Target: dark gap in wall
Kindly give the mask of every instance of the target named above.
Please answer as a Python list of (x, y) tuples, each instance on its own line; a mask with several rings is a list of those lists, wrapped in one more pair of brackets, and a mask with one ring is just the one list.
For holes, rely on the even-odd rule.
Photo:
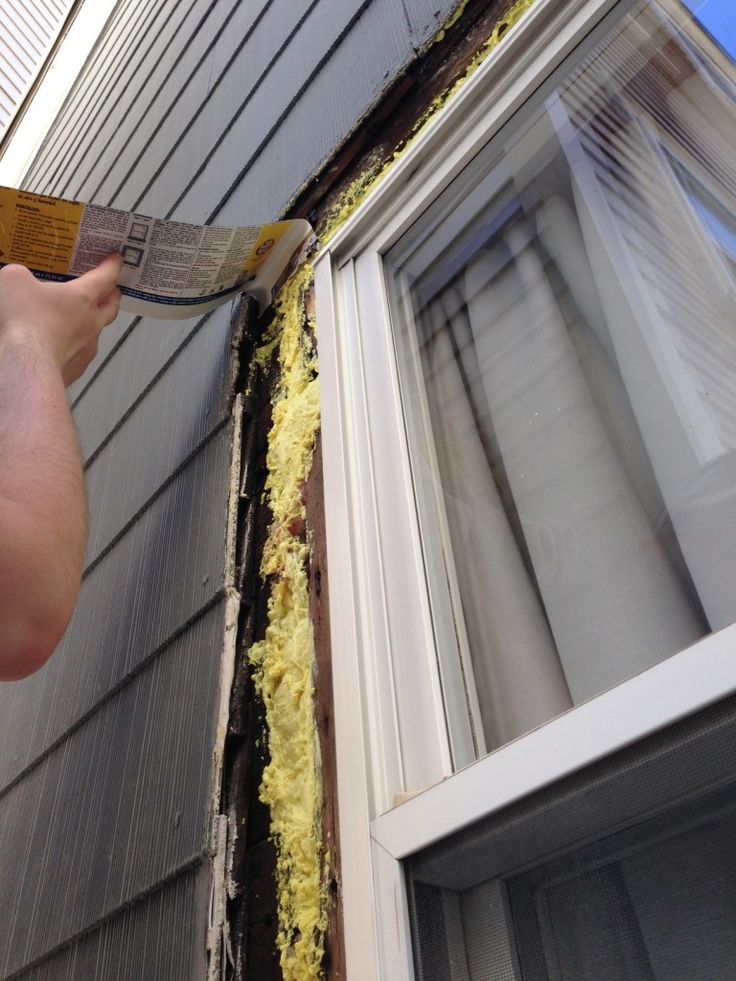
[[(268, 314), (256, 322), (252, 307), (237, 318), (232, 343), (239, 346), (238, 366), (233, 377), (234, 390), (244, 395), (244, 407), (236, 561), (236, 583), (241, 599), (237, 655), (225, 752), (222, 806), (229, 819), (229, 890), (227, 907), (231, 952), (227, 981), (242, 981), (249, 976), (264, 981), (281, 978), (276, 942), (277, 931), (276, 854), (269, 836), (270, 816), (258, 793), (263, 771), (268, 762), (263, 705), (255, 690), (246, 651), (265, 634), (269, 584), (262, 582), (259, 570), (272, 513), (264, 501), (267, 443), (271, 422), (271, 399), (280, 375), (275, 356), (265, 371), (253, 367), (253, 353), (271, 321)], [(333, 742), (333, 709), (327, 601), (327, 577), (321, 448), (318, 440), (312, 470), (303, 490), (307, 519), (304, 535), (309, 537), (311, 553), (309, 570), (310, 614), (313, 622), (316, 657), (315, 676), (315, 718), (320, 741), (324, 793), (322, 817), (325, 848), (331, 859), (326, 887), (329, 905), (323, 977), (328, 981), (345, 977), (340, 900), (335, 752)]]
[(247, 976), (269, 981), (281, 978), (276, 946), (277, 928), (275, 878), (275, 851), (269, 839), (269, 813), (257, 796), (264, 768), (268, 761), (263, 710), (254, 688), (247, 652), (251, 645), (265, 635), (268, 591), (258, 572), (271, 517), (270, 510), (264, 500), (267, 442), (271, 421), (271, 396), (277, 376), (275, 363), (261, 371), (255, 364), (253, 355), (271, 321), (272, 313), (258, 319), (254, 302), (244, 297), (237, 315), (232, 338), (233, 353), (232, 395), (243, 395), (243, 423), (236, 545), (236, 584), (241, 600), (236, 661), (224, 758), (222, 813), (227, 813), (229, 826), (227, 915), (230, 949), (226, 973), (226, 981), (243, 981)]

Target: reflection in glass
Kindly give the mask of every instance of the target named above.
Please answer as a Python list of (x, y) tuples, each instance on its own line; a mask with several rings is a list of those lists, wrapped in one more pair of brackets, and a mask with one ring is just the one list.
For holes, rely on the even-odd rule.
[[(549, 94), (531, 122), (499, 151), (497, 140), (387, 256), (414, 449), (415, 474), (421, 479), (420, 408), (425, 405), (440, 481), (443, 507), (487, 748), (497, 746), (672, 654), (736, 619), (736, 342), (734, 265), (736, 254), (736, 141), (734, 87), (713, 44), (693, 23), (674, 25), (656, 4), (641, 3)], [(418, 367), (422, 391), (411, 394), (412, 370)]]

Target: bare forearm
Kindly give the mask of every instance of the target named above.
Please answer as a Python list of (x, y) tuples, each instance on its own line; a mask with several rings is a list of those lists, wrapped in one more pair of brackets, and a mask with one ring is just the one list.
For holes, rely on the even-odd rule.
[(57, 365), (42, 344), (20, 330), (0, 332), (0, 559), (0, 610), (13, 612), (0, 623), (0, 679), (21, 678), (44, 663), (60, 639), (72, 613), (80, 579), (86, 539), (86, 508), (83, 477), (77, 441), (67, 404), (63, 381)]
[(66, 399), (65, 387), (79, 377), (95, 356), (100, 331), (116, 317), (121, 297), (116, 285), (122, 258), (118, 255), (105, 258), (96, 269), (66, 283), (39, 283), (28, 269), (12, 265), (0, 269), (0, 681), (26, 676), (44, 664), (57, 645), (72, 614), (78, 592), (86, 541), (86, 510), (83, 475), (78, 446)]

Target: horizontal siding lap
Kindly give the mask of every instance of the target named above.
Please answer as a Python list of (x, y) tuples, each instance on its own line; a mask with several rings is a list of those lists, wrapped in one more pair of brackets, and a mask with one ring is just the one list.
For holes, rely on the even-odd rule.
[(121, 313), (112, 324), (107, 327), (100, 336), (97, 355), (92, 363), (81, 377), (66, 390), (70, 403), (74, 403), (87, 387), (102, 366), (118, 345), (120, 345), (132, 325), (141, 318), (125, 313)]
[(142, 0), (125, 0), (116, 6), (107, 26), (83, 70), (76, 80), (25, 180), (26, 186), (40, 192), (52, 193), (54, 177), (74, 141), (79, 139), (80, 129), (84, 124), (85, 108), (104, 85), (109, 65), (114, 65), (126, 48), (129, 27), (135, 23), (135, 16)]
[(13, 97), (5, 95), (2, 88), (3, 83), (0, 79), (0, 129), (8, 123), (15, 103)]
[(21, 23), (13, 17), (3, 20), (0, 31), (14, 50), (22, 51), (28, 57), (31, 64), (37, 64), (44, 51), (47, 41), (46, 35), (35, 36), (26, 25)]
[[(18, 784), (0, 799), (0, 889), (6, 914), (0, 919), (0, 948), (4, 973), (12, 972), (159, 883), (204, 853), (209, 812), (220, 653), (223, 631), (223, 606), (218, 606), (137, 675)], [(201, 719), (211, 720), (203, 732)]]
[[(206, 201), (212, 219), (227, 225), (234, 221), (256, 192), (264, 215), (280, 214), (297, 191), (329, 158), (335, 149), (355, 128), (360, 120), (380, 98), (381, 94), (413, 56), (415, 39), (402, 30), (403, 12), (393, 0), (373, 0), (323, 65), (316, 64), (301, 95), (266, 140), (255, 145), (251, 140), (239, 150), (235, 143), (221, 149), (229, 158), (227, 165), (221, 156), (213, 160), (187, 191), (187, 197)], [(264, 133), (257, 123), (260, 105), (251, 106), (238, 125), (242, 131)], [(443, 15), (452, 5), (439, 3), (424, 6)], [(300, 36), (293, 55), (307, 39)], [(272, 96), (271, 89), (262, 93), (264, 100)], [(223, 174), (226, 166), (234, 169)]]
[(18, 89), (22, 88), (29, 77), (34, 68), (34, 55), (30, 56), (17, 47), (11, 47), (1, 35), (0, 37), (0, 63), (4, 76)]
[[(253, 54), (244, 52), (238, 72), (239, 84), (231, 84), (232, 71), (218, 80), (217, 88), (210, 97), (206, 111), (188, 119), (185, 106), (180, 107), (176, 118), (180, 141), (155, 167), (153, 157), (142, 160), (136, 175), (137, 180), (153, 181), (137, 205), (144, 213), (166, 185), (179, 191), (167, 213), (184, 221), (193, 211), (209, 220), (211, 205), (238, 174), (265, 133), (272, 129), (294, 97), (352, 21), (370, 1), (313, 0), (304, 7), (305, 16), (294, 24), (292, 34), (279, 50), (259, 50), (257, 32), (252, 38)], [(264, 211), (261, 192), (267, 189), (254, 188), (247, 219), (257, 221), (269, 220), (275, 216)], [(295, 141), (290, 148), (290, 154), (299, 160), (304, 149)], [(243, 86), (246, 71), (249, 84)], [(268, 26), (264, 17), (264, 33)]]
[(89, 152), (82, 167), (70, 175), (75, 195), (104, 202), (117, 201), (117, 195), (102, 187), (107, 176), (113, 172), (113, 187), (120, 182), (139, 154), (146, 152), (151, 141), (164, 142), (167, 117), (181, 99), (193, 105), (206, 94), (212, 68), (227, 61), (229, 47), (245, 41), (262, 14), (264, 7), (244, 4), (239, 0), (230, 0), (227, 6), (221, 3), (207, 11), (194, 26), (185, 24), (177, 32), (165, 57), (154, 60), (149, 68), (150, 79), (133, 93), (115, 126), (104, 120), (93, 134)]
[[(100, 129), (122, 129), (121, 117), (129, 111), (140, 85), (149, 85), (148, 74), (161, 64), (167, 43), (173, 40), (186, 41), (194, 24), (186, 21), (181, 5), (171, 0), (163, 5), (148, 5), (143, 15), (132, 18), (125, 29), (114, 33), (117, 48), (100, 67), (98, 77), (89, 79), (89, 89), (75, 101), (74, 118), (83, 128), (82, 140), (68, 131), (59, 149), (55, 151), (56, 165), (50, 185), (58, 196), (78, 198), (80, 168), (83, 173), (101, 149)], [(136, 127), (143, 124), (143, 118), (137, 111), (130, 119), (129, 129), (137, 142)], [(203, 5), (202, 1), (190, 0), (186, 12), (191, 13)]]
[(4, 6), (12, 11), (12, 17), (15, 22), (21, 21), (40, 38), (48, 38), (53, 31), (55, 23), (59, 16), (50, 10), (50, 5), (42, 0), (5, 0)]
[[(222, 194), (245, 180), (249, 220), (269, 220), (348, 133), (414, 53), (415, 40), (402, 33), (403, 13), (391, 0), (374, 0), (370, 3), (346, 5), (338, 0), (320, 0), (253, 94), (249, 92), (228, 119), (221, 142), (213, 143), (210, 119), (187, 122), (182, 140), (137, 206), (144, 211), (149, 210), (165, 174), (167, 184), (171, 183), (172, 171), (181, 190), (171, 215), (186, 221), (193, 209), (225, 224), (244, 220), (240, 194), (238, 213), (225, 215), (220, 210), (229, 193)], [(197, 169), (193, 168), (195, 145), (212, 147)], [(222, 111), (230, 107), (220, 100), (212, 107)], [(257, 180), (254, 169), (262, 161)], [(146, 175), (136, 170), (137, 181)], [(272, 144), (278, 138), (278, 151)], [(238, 91), (228, 84), (227, 91)]]
[(47, 21), (43, 21), (39, 16), (41, 4), (31, 4), (30, 9), (25, 5), (14, 0), (6, 0), (3, 6), (0, 24), (3, 32), (14, 39), (17, 44), (33, 49), (40, 53), (45, 49), (53, 29), (52, 25)]
[[(163, 322), (142, 320), (129, 332), (110, 359), (99, 366), (99, 371), (78, 397), (73, 412), (84, 460), (88, 460), (108, 438), (142, 393), (152, 384), (164, 384), (172, 371), (179, 372), (184, 384), (190, 384), (185, 372), (190, 372), (196, 392), (201, 384), (215, 385), (214, 373), (219, 372), (219, 381), (224, 391), (226, 379), (222, 374), (228, 366), (231, 307), (229, 303), (201, 320)], [(180, 423), (169, 414), (157, 417), (157, 430), (164, 432), (172, 425), (180, 427)], [(199, 359), (196, 365), (188, 365), (194, 354), (188, 350), (191, 346)], [(195, 340), (200, 333), (204, 336), (195, 344)]]
[(208, 329), (196, 333), (187, 349), (175, 359), (89, 466), (86, 473), (90, 514), (89, 537), (86, 562), (92, 562), (121, 529), (180, 466), (199, 444), (221, 425), (227, 408), (225, 396), (229, 353), (228, 337), (213, 338)]
[(0, 53), (2, 57), (2, 78), (0, 86), (3, 90), (2, 106), (4, 111), (0, 123), (0, 132), (4, 128), (17, 105), (21, 100), (63, 20), (71, 4), (70, 0), (58, 5), (49, 0), (4, 0), (0, 13)]
[(159, 981), (203, 981), (206, 971), (202, 925), (206, 915), (210, 879), (209, 866), (205, 862), (183, 873), (146, 898), (119, 913), (86, 935), (17, 976), (18, 981), (84, 981), (95, 978), (111, 981), (136, 981), (141, 978)]
[[(258, 88), (269, 65), (280, 60), (279, 30), (285, 35), (297, 28), (316, 0), (273, 0), (264, 8), (262, 16), (253, 21), (253, 30), (246, 21), (247, 7), (241, 4), (234, 20), (212, 50), (211, 56), (194, 71), (186, 65), (172, 76), (173, 86), (162, 91), (162, 111), (149, 115), (139, 142), (129, 141), (117, 156), (105, 154), (98, 165), (102, 174), (108, 172), (95, 191), (97, 198), (151, 213), (165, 201), (161, 214), (168, 214), (174, 199), (183, 183), (177, 168), (179, 160), (190, 174), (203, 156), (218, 147), (222, 135), (238, 106)], [(206, 212), (195, 207), (184, 220), (202, 221)], [(154, 175), (162, 176), (161, 184), (153, 190), (148, 187)], [(267, 112), (267, 120), (273, 110), (272, 105)]]
[(0, 789), (17, 776), (147, 657), (211, 602), (223, 586), (225, 513), (229, 486), (230, 429), (226, 427), (197, 455), (85, 579), (72, 623), (58, 651), (44, 669), (23, 682), (0, 687)]

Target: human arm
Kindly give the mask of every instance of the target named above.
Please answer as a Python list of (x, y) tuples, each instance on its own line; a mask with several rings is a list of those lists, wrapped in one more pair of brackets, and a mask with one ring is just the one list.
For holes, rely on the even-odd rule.
[(20, 679), (40, 668), (53, 653), (71, 617), (79, 589), (86, 542), (87, 526), (84, 480), (78, 444), (64, 389), (81, 375), (96, 353), (98, 335), (116, 316), (121, 296), (116, 286), (121, 259), (111, 256), (90, 272), (68, 283), (42, 283), (23, 267), (9, 266), (0, 271), (0, 681)]

